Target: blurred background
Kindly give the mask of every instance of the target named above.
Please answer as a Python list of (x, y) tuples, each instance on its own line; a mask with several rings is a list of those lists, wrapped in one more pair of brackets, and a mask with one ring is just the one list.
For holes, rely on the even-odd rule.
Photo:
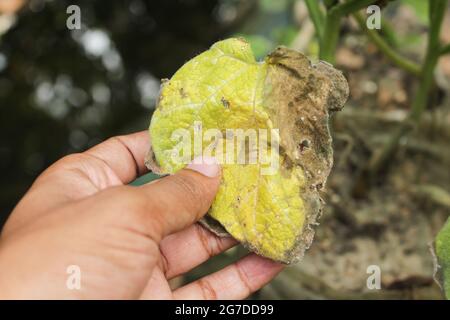
[[(135, 132), (147, 128), (158, 97), (160, 79), (169, 77), (188, 60), (206, 49), (216, 41), (232, 36), (242, 36), (250, 42), (257, 58), (263, 57), (280, 44), (304, 52), (314, 60), (318, 59), (321, 45), (317, 39), (315, 26), (304, 0), (132, 0), (128, 1), (0, 0), (0, 226), (39, 173), (57, 159), (67, 154), (82, 151), (113, 135)], [(296, 299), (337, 298), (367, 299), (390, 298), (410, 299), (421, 298), (439, 299), (444, 297), (433, 279), (433, 258), (429, 247), (450, 213), (450, 55), (441, 55), (433, 73), (433, 82), (426, 95), (426, 109), (416, 122), (413, 130), (401, 136), (393, 153), (375, 170), (369, 165), (377, 151), (385, 145), (405, 122), (421, 85), (414, 68), (404, 68), (401, 61), (394, 61), (352, 17), (342, 19), (337, 49), (333, 52), (335, 65), (343, 71), (350, 83), (350, 98), (344, 110), (334, 116), (332, 125), (335, 149), (335, 165), (324, 195), (327, 205), (318, 227), (316, 239), (302, 262), (290, 267), (252, 298)], [(428, 7), (426, 0), (377, 1), (383, 9), (381, 35), (385, 44), (419, 67), (427, 57)], [(185, 276), (174, 281), (173, 287), (194, 279), (246, 254), (243, 248), (237, 247), (214, 259)], [(367, 268), (372, 265), (379, 266), (382, 273), (382, 290), (371, 290), (366, 286)], [(73, 3), (81, 8), (81, 30), (70, 30), (66, 27), (67, 9)], [(440, 37), (442, 43), (450, 43), (450, 11), (447, 7)]]

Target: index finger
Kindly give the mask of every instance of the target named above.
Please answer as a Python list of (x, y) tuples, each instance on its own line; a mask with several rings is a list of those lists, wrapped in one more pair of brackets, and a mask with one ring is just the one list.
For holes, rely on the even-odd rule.
[(150, 147), (149, 137), (147, 131), (143, 131), (132, 134), (113, 137), (86, 151), (85, 154), (95, 157), (103, 161), (117, 176), (123, 184), (127, 184), (146, 172), (148, 171), (144, 163), (145, 157)]

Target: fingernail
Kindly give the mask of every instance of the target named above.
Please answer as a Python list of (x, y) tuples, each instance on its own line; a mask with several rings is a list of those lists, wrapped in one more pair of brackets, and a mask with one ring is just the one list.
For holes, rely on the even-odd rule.
[(220, 172), (220, 168), (218, 164), (216, 159), (212, 157), (200, 157), (202, 156), (195, 158), (187, 167), (188, 169), (193, 170), (202, 174), (208, 177), (216, 177), (218, 176)]

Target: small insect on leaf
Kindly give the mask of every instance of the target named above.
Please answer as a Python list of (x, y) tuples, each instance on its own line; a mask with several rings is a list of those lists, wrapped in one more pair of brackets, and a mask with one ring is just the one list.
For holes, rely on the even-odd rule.
[(311, 243), (314, 235), (313, 227), (323, 205), (319, 192), (324, 186), (333, 162), (331, 139), (328, 126), (330, 112), (340, 110), (348, 98), (348, 84), (341, 72), (324, 62), (313, 64), (303, 54), (280, 46), (262, 61), (256, 61), (249, 44), (242, 39), (231, 38), (214, 44), (211, 48), (183, 65), (168, 82), (163, 83), (158, 104), (152, 118), (149, 130), (152, 146), (145, 164), (153, 171), (162, 174), (172, 174), (183, 168), (195, 157), (206, 154), (217, 158), (223, 169), (221, 185), (214, 202), (202, 223), (218, 235), (233, 236), (251, 250), (261, 255), (280, 262), (289, 263), (298, 261)]

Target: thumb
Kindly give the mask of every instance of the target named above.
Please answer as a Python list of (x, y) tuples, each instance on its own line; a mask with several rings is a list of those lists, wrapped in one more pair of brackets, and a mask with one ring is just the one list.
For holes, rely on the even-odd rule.
[(194, 223), (202, 217), (209, 209), (216, 195), (220, 182), (221, 170), (215, 159), (206, 158), (197, 158), (184, 169), (173, 175), (160, 179), (153, 183), (139, 187), (139, 191), (144, 195), (145, 203), (146, 215), (150, 215), (145, 220), (149, 223), (153, 233), (156, 232), (158, 237), (162, 238), (167, 235), (183, 229)]

